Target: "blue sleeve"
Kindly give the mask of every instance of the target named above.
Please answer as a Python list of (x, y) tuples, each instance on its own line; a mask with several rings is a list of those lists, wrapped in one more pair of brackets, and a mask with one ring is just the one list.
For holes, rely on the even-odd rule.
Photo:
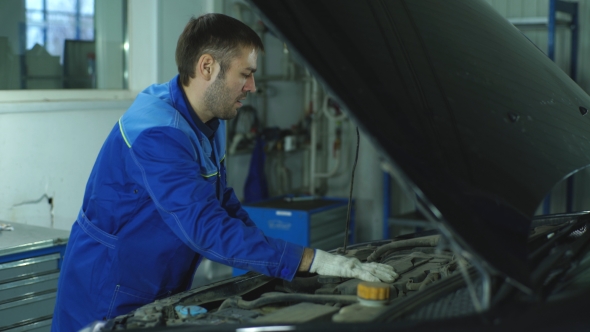
[(224, 207), (230, 217), (236, 218), (241, 220), (248, 226), (256, 226), (254, 222), (250, 218), (248, 213), (243, 209), (241, 204), (237, 198), (234, 191), (232, 187), (227, 187), (224, 191), (222, 206)]
[(185, 244), (208, 259), (242, 269), (256, 271), (266, 275), (291, 280), (299, 265), (303, 253), (304, 247), (283, 240), (267, 237), (256, 227), (251, 227), (241, 220), (245, 211), (239, 207), (233, 190), (224, 192), (223, 200), (229, 209), (224, 208), (216, 197), (215, 190), (215, 182), (219, 180), (216, 176), (205, 178), (200, 174), (200, 166), (197, 162), (196, 152), (187, 136), (178, 129), (167, 127), (159, 127), (146, 130), (139, 135), (130, 149), (131, 162), (128, 171), (135, 180), (146, 188), (164, 221)]

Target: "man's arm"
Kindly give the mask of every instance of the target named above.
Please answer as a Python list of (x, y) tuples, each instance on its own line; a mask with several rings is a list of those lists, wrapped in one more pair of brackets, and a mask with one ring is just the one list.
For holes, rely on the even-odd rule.
[(256, 226), (254, 222), (251, 219), (248, 214), (243, 208), (241, 204), (237, 198), (234, 191), (232, 187), (225, 187), (223, 195), (223, 200), (221, 204), (222, 206), (227, 212), (230, 217), (239, 219), (243, 222), (248, 226)]
[(202, 177), (198, 161), (200, 156), (196, 155), (188, 137), (182, 131), (168, 127), (157, 127), (145, 130), (136, 138), (130, 150), (128, 168), (129, 174), (141, 185), (145, 187), (163, 220), (185, 244), (208, 259), (242, 269), (256, 271), (263, 274), (288, 280), (292, 279), (298, 268), (304, 250), (302, 246), (266, 236), (256, 227), (249, 227), (241, 220), (230, 216), (216, 197), (215, 186), (215, 179)]

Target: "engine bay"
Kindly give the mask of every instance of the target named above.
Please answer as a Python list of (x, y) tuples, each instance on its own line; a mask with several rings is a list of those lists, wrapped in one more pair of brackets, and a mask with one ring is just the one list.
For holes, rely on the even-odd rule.
[[(298, 272), (291, 282), (253, 272), (201, 286), (145, 305), (129, 313), (101, 323), (101, 331), (142, 329), (154, 327), (246, 325), (322, 323), (409, 322), (420, 322), (469, 316), (487, 310), (480, 306), (486, 295), (486, 287), (493, 288), (495, 306), (512, 301), (517, 306), (498, 311), (495, 315), (510, 317), (517, 307), (541, 305), (546, 300), (534, 298), (500, 277), (494, 285), (486, 281), (475, 265), (449, 250), (434, 230), (398, 238), (351, 245), (345, 253), (334, 250), (330, 253), (356, 258), (363, 262), (376, 262), (392, 266), (399, 278), (386, 285), (389, 299), (378, 304), (367, 304), (357, 293), (362, 280)], [(586, 220), (573, 215), (538, 217), (529, 235), (529, 259), (535, 263), (533, 283), (540, 284), (549, 301), (586, 289), (590, 252), (586, 249), (590, 233), (586, 232)]]
[[(453, 253), (438, 249), (439, 234), (394, 241), (383, 241), (351, 246), (344, 255), (357, 258), (361, 261), (373, 261), (392, 266), (399, 276), (394, 282), (389, 284), (389, 299), (385, 305), (379, 306), (360, 304), (357, 295), (357, 287), (363, 280), (307, 274), (298, 274), (291, 282), (261, 275), (253, 272), (174, 295), (139, 308), (130, 314), (118, 317), (108, 323), (106, 328), (117, 329), (132, 329), (159, 326), (235, 324), (260, 323), (303, 323), (315, 321), (350, 322), (361, 322), (371, 320), (386, 309), (388, 305), (428, 288), (439, 281), (455, 274), (462, 263)], [(334, 254), (342, 254), (334, 250)]]

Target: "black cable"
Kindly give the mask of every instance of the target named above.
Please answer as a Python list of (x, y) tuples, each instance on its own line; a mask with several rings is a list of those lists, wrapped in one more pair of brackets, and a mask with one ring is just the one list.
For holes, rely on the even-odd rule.
[(354, 180), (354, 176), (357, 163), (358, 159), (359, 150), (360, 138), (358, 127), (356, 127), (357, 140), (356, 153), (352, 171), (352, 174), (350, 188), (348, 205), (346, 225), (345, 231), (344, 244), (342, 252), (346, 254), (346, 247), (347, 249), (349, 235), (348, 235), (350, 224), (350, 220), (352, 201), (352, 196)]

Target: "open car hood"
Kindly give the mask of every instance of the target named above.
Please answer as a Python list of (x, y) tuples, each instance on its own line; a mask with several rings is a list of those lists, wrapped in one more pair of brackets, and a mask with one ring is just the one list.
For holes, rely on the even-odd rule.
[(281, 0), (251, 0), (266, 24), (288, 44), (335, 98), (347, 107), (350, 114), (381, 150), (401, 178), (416, 191), (419, 205), (430, 218), (442, 221), (461, 245), (491, 269), (525, 285), (529, 283), (526, 243), (532, 216), (542, 200), (559, 181), (590, 164), (590, 115), (586, 115), (590, 102), (590, 97), (542, 52), (483, 0), (357, 0)]

